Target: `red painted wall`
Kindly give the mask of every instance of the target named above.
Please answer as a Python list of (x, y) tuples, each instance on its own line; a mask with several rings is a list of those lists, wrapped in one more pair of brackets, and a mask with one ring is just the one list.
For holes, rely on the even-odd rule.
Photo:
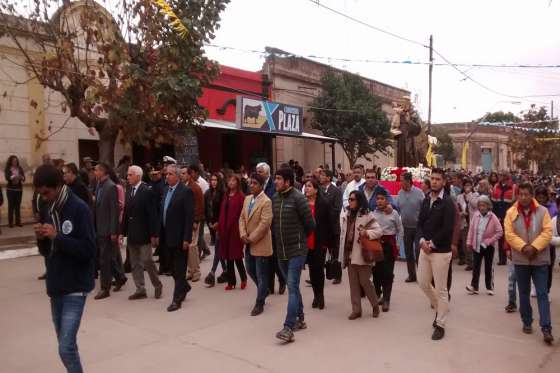
[[(258, 134), (235, 133), (221, 130), (201, 129), (198, 136), (200, 162), (205, 163), (206, 169), (214, 171), (220, 169), (224, 162), (236, 163), (243, 164), (247, 168), (251, 166), (251, 157), (255, 154), (266, 152), (270, 143), (270, 137)], [(203, 95), (198, 102), (209, 110), (209, 118), (231, 122), (236, 122), (236, 109), (234, 105), (228, 105), (224, 114), (220, 114), (216, 111), (222, 108), (224, 104), (240, 95), (257, 98), (262, 95), (263, 85), (263, 79), (260, 72), (252, 72), (221, 65), (220, 73), (210, 87), (204, 89)], [(239, 145), (238, 154), (223, 155), (224, 147), (231, 149), (224, 142), (224, 135), (233, 133), (240, 138), (234, 142)], [(271, 93), (269, 88), (269, 98)]]

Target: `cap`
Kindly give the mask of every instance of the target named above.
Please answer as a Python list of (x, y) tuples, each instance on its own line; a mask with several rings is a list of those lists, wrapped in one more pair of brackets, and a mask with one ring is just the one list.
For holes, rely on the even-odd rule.
[(164, 156), (163, 159), (163, 163), (176, 164), (177, 164), (177, 161), (173, 158), (169, 156)]

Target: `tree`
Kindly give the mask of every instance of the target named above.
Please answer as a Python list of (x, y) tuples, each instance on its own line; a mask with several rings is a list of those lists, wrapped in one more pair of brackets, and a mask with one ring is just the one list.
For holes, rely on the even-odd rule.
[(536, 163), (540, 172), (545, 173), (552, 173), (560, 168), (560, 143), (554, 138), (557, 138), (558, 121), (551, 119), (547, 112), (546, 106), (537, 108), (536, 105), (531, 105), (530, 109), (523, 114), (522, 120), (512, 131), (510, 135), (510, 143), (512, 152), (520, 156), (516, 163), (519, 168), (527, 169), (532, 162)]
[(360, 77), (346, 72), (338, 73), (328, 69), (321, 79), (322, 90), (319, 96), (314, 99), (311, 110), (313, 114), (312, 127), (321, 130), (324, 135), (339, 139), (342, 147), (349, 159), (351, 165), (354, 165), (358, 158), (362, 157), (369, 161), (373, 160), (367, 154), (381, 153), (387, 155), (391, 146), (389, 121), (381, 108), (381, 100), (377, 97), (371, 95)]
[[(99, 134), (100, 160), (113, 164), (116, 139), (120, 131), (126, 140), (145, 144), (154, 139), (159, 142), (168, 142), (206, 118), (207, 112), (197, 101), (202, 94), (202, 90), (217, 74), (218, 66), (204, 55), (203, 45), (211, 40), (219, 26), (220, 14), (230, 0), (123, 0), (113, 4), (112, 17), (105, 8), (92, 0), (84, 0), (76, 2), (53, 0), (32, 0), (31, 9), (16, 0), (0, 0), (0, 35), (9, 36), (25, 58), (25, 67), (43, 86), (61, 94), (64, 100), (62, 110)], [(48, 137), (36, 139), (46, 141)]]
[(510, 112), (506, 113), (502, 111), (492, 113), (488, 112), (481, 118), (476, 122), (478, 122), (505, 123), (509, 123), (514, 122), (516, 123), (521, 121), (521, 118)]
[(436, 137), (438, 141), (437, 145), (434, 148), (434, 153), (442, 156), (445, 162), (456, 163), (456, 152), (453, 144), (453, 140), (446, 130), (437, 126), (432, 126), (432, 136)]

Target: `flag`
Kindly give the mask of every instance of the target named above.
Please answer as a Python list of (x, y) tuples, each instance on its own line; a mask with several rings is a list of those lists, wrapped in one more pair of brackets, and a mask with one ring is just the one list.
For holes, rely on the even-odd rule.
[(430, 142), (428, 145), (428, 149), (426, 155), (426, 159), (427, 165), (428, 167), (432, 167), (433, 158), (432, 145)]
[(463, 145), (462, 154), (462, 168), (465, 170), (467, 170), (468, 156), (468, 151), (469, 145), (467, 140)]

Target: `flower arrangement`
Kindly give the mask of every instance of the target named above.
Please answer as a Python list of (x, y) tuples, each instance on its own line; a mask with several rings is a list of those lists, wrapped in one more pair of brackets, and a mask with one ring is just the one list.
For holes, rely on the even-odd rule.
[(424, 167), (421, 163), (418, 167), (387, 167), (382, 170), (381, 176), (381, 180), (388, 181), (400, 181), (400, 175), (406, 172), (412, 173), (413, 181), (422, 181), (431, 174), (431, 169)]

